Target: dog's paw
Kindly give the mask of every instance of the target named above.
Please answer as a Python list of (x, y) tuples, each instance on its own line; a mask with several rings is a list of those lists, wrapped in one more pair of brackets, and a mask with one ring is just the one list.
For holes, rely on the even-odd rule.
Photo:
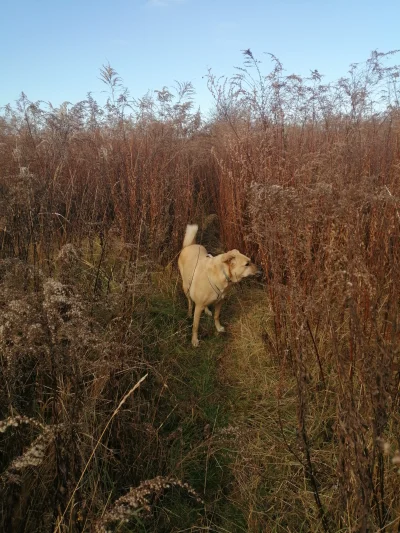
[(192, 343), (193, 347), (198, 347), (199, 345), (199, 340), (197, 339), (192, 339)]
[(226, 331), (224, 326), (217, 326), (216, 328), (219, 333), (222, 333)]

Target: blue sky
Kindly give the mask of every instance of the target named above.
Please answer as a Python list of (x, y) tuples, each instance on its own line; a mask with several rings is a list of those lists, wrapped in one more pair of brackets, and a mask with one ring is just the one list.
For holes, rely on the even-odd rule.
[(211, 102), (204, 77), (210, 66), (217, 75), (231, 75), (242, 62), (241, 50), (250, 48), (254, 55), (269, 66), (268, 51), (280, 59), (288, 73), (307, 75), (311, 69), (318, 69), (329, 80), (345, 75), (350, 63), (364, 61), (374, 49), (385, 52), (400, 47), (400, 2), (396, 0), (229, 0), (0, 0), (0, 65), (1, 71), (0, 106), (14, 102), (23, 90), (31, 100), (46, 100), (58, 105), (66, 100), (74, 103), (85, 98), (89, 90), (100, 100), (104, 98), (102, 84), (98, 78), (101, 65), (108, 62), (116, 69), (134, 97), (143, 96), (147, 91), (174, 85), (174, 80), (192, 82), (198, 94), (196, 99), (204, 110)]

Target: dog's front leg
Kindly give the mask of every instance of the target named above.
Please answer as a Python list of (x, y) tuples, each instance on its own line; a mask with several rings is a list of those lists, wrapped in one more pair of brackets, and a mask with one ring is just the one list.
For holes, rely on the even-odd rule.
[(194, 314), (193, 326), (192, 331), (192, 344), (195, 348), (199, 345), (198, 334), (199, 321), (200, 321), (201, 314), (204, 308), (205, 307), (197, 304), (196, 303)]
[(223, 332), (226, 330), (225, 329), (221, 324), (219, 318), (222, 304), (222, 300), (221, 300), (215, 304), (214, 319), (215, 325), (218, 332)]

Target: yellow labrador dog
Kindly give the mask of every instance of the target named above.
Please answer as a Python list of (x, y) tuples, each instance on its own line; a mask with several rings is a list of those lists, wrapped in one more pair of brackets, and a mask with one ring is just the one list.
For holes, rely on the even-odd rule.
[(196, 347), (199, 345), (198, 334), (199, 320), (204, 309), (208, 315), (212, 315), (208, 305), (215, 304), (214, 320), (217, 331), (221, 332), (225, 331), (219, 319), (222, 302), (231, 285), (248, 276), (255, 275), (258, 271), (257, 267), (244, 255), (235, 249), (220, 255), (212, 257), (203, 246), (195, 244), (195, 240), (198, 229), (198, 225), (187, 225), (181, 253), (179, 257), (178, 264), (182, 279), (184, 292), (188, 300), (188, 316), (192, 317), (192, 302), (196, 303), (195, 308), (192, 335), (192, 345)]

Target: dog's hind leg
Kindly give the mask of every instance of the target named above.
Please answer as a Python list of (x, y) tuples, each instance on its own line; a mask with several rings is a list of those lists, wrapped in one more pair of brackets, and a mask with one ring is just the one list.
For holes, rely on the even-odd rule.
[(220, 313), (222, 304), (222, 301), (220, 301), (215, 304), (214, 319), (215, 325), (218, 332), (223, 332), (226, 330), (225, 329), (221, 324), (219, 320)]
[(197, 304), (196, 303), (194, 314), (193, 326), (192, 331), (192, 345), (196, 348), (199, 344), (198, 335), (198, 331), (199, 323), (202, 311), (203, 311), (204, 307)]
[(191, 318), (192, 316), (192, 301), (189, 292), (189, 288), (184, 286), (183, 285), (183, 290), (187, 298), (188, 302), (188, 317)]
[(186, 297), (188, 298), (188, 317), (191, 318), (192, 316), (192, 311), (193, 313), (192, 306), (192, 301), (190, 297), (191, 296)]

